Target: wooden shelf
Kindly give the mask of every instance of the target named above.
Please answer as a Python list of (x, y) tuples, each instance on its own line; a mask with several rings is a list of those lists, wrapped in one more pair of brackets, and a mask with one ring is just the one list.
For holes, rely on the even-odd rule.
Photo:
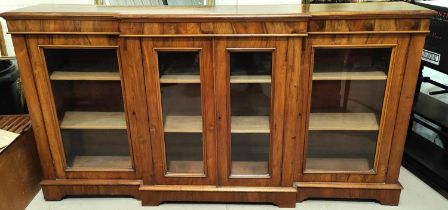
[(102, 81), (100, 80), (109, 81), (119, 81), (120, 77), (119, 72), (79, 72), (59, 71), (55, 71), (51, 74), (50, 79), (53, 80), (61, 80), (65, 81), (70, 80), (68, 81), (75, 80), (79, 80), (98, 81)]
[[(200, 76), (198, 75), (164, 75), (160, 77), (160, 83), (200, 83)], [(242, 75), (240, 76), (231, 76), (230, 79), (230, 83), (271, 83), (271, 76), (269, 75)]]
[(241, 75), (239, 76), (231, 76), (230, 79), (230, 83), (271, 83), (271, 76), (269, 75)]
[(203, 161), (196, 161), (178, 160), (174, 160), (172, 161), (167, 161), (168, 166), (167, 167), (167, 173), (177, 174), (178, 173), (189, 173), (204, 174), (203, 165)]
[(127, 129), (126, 123), (125, 116), (124, 112), (65, 112), (60, 127), (62, 129)]
[[(268, 161), (232, 161), (232, 167), (231, 171), (232, 175), (230, 176), (268, 176)], [(203, 161), (192, 161), (177, 160), (173, 161), (167, 161), (168, 167), (167, 165), (168, 170), (167, 173), (171, 175), (176, 176), (180, 174), (189, 174), (187, 173), (196, 174), (203, 174)]]
[(232, 116), (231, 119), (231, 133), (270, 133), (270, 125), (269, 116)]
[(370, 71), (366, 72), (314, 72), (313, 75), (313, 80), (385, 80), (387, 79), (387, 75), (382, 71)]
[(77, 169), (85, 168), (94, 169), (128, 169), (132, 168), (132, 164), (131, 157), (129, 156), (76, 156), (73, 160), (70, 168)]
[(373, 113), (311, 113), (310, 116), (309, 126), (309, 130), (348, 130), (352, 131), (355, 130), (361, 130), (365, 131), (378, 130), (379, 128), (379, 123), (375, 114)]
[[(269, 120), (269, 116), (232, 116), (231, 131), (233, 133), (269, 133), (270, 131)], [(202, 132), (202, 116), (167, 116), (164, 125), (164, 131), (167, 132), (190, 133), (195, 133)]]
[(200, 76), (198, 75), (164, 75), (160, 77), (160, 83), (200, 83)]
[(268, 162), (266, 161), (232, 161), (231, 166), (231, 177), (247, 176), (251, 176), (255, 175), (255, 176), (259, 175), (264, 176), (269, 176), (268, 171)]
[(202, 132), (202, 117), (200, 116), (166, 116), (165, 122), (164, 125), (164, 132), (183, 133), (198, 133)]
[(362, 158), (306, 158), (306, 166), (305, 173), (310, 173), (327, 172), (331, 171), (332, 172), (345, 172), (356, 171), (371, 172), (372, 169), (370, 168), (368, 159)]

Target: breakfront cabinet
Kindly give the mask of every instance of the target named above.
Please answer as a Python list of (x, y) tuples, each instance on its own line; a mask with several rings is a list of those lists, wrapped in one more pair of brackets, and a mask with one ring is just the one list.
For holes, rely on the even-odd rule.
[(7, 19), (9, 32), (12, 36), (45, 178), (41, 183), (46, 200), (57, 200), (74, 195), (126, 195), (141, 199), (144, 205), (156, 205), (168, 201), (241, 202), (272, 202), (281, 207), (294, 207), (296, 203), (309, 198), (355, 198), (376, 200), (383, 204), (398, 205), (401, 186), (398, 181), (400, 164), (423, 44), (433, 12), (410, 4), (396, 2), (390, 3), (198, 7), (194, 8), (110, 7), (80, 5), (39, 5), (0, 14)]

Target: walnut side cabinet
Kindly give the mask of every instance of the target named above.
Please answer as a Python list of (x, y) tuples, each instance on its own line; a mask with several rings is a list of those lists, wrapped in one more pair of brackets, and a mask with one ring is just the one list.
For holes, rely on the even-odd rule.
[(244, 6), (224, 6), (191, 8), (111, 7), (83, 5), (39, 5), (0, 14), (6, 19), (13, 41), (35, 133), (44, 179), (41, 183), (46, 200), (58, 200), (71, 195), (129, 195), (142, 200), (143, 205), (156, 205), (168, 201), (243, 202), (271, 202), (281, 207), (294, 207), (296, 203), (309, 198), (349, 198), (372, 199), (388, 205), (398, 205), (401, 186), (398, 181), (399, 171), (422, 49), (433, 11), (402, 2), (388, 3)]

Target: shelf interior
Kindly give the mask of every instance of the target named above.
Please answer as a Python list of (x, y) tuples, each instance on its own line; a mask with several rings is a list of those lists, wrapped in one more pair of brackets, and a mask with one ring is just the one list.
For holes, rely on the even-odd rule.
[(269, 116), (232, 116), (231, 119), (231, 132), (234, 133), (270, 133), (270, 125)]
[[(269, 116), (231, 116), (231, 133), (270, 133), (269, 120)], [(170, 132), (191, 133), (202, 132), (202, 116), (167, 116), (165, 120), (164, 127), (164, 132)]]
[(78, 112), (74, 111), (72, 112), (65, 112), (62, 120), (60, 126), (61, 129), (125, 129), (128, 127), (126, 126), (125, 113), (123, 112)]
[(177, 174), (178, 173), (188, 173), (203, 174), (203, 162), (201, 161), (181, 160), (174, 160), (170, 161), (167, 161), (167, 173)]
[(361, 71), (359, 72), (314, 72), (313, 75), (312, 79), (315, 80), (386, 80), (387, 76), (385, 72), (381, 71)]
[(119, 72), (85, 72), (65, 71), (53, 71), (53, 72), (50, 76), (51, 81), (52, 80), (58, 81), (75, 80), (100, 81), (102, 80), (105, 81), (118, 81), (120, 80), (120, 76)]
[(77, 169), (79, 168), (104, 169), (128, 169), (132, 168), (132, 164), (131, 157), (129, 156), (75, 156), (71, 163), (71, 168)]
[[(268, 162), (264, 161), (232, 161), (232, 175), (242, 176), (261, 175), (268, 176)], [(167, 166), (169, 170), (168, 173), (177, 174), (176, 172), (183, 173), (198, 173), (198, 171), (203, 171), (203, 161), (190, 161), (178, 160), (176, 161), (169, 161)]]
[(159, 80), (161, 84), (162, 83), (200, 83), (200, 76), (198, 75), (162, 75)]
[(331, 171), (335, 172), (354, 171), (363, 171), (367, 172), (371, 171), (368, 159), (362, 158), (306, 158), (306, 168), (305, 173), (322, 172), (326, 172)]
[(230, 83), (271, 83), (271, 76), (269, 75), (234, 75), (230, 76)]
[(379, 123), (377, 117), (374, 113), (311, 113), (309, 123), (309, 130), (366, 130), (364, 131), (371, 130), (379, 130)]
[(268, 171), (268, 162), (266, 161), (232, 161), (231, 166), (231, 176), (245, 176), (258, 175), (269, 176)]
[[(230, 83), (271, 83), (271, 76), (269, 75), (236, 75), (230, 77)], [(200, 76), (198, 75), (163, 75), (159, 78), (160, 83), (200, 83)]]

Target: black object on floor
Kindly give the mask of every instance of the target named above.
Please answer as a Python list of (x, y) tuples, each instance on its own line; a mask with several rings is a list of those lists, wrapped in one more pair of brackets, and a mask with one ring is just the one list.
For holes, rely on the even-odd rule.
[(17, 114), (24, 113), (24, 110), (21, 97), (21, 93), (19, 81), (19, 72), (17, 66), (14, 61), (8, 60), (0, 60), (0, 114)]

